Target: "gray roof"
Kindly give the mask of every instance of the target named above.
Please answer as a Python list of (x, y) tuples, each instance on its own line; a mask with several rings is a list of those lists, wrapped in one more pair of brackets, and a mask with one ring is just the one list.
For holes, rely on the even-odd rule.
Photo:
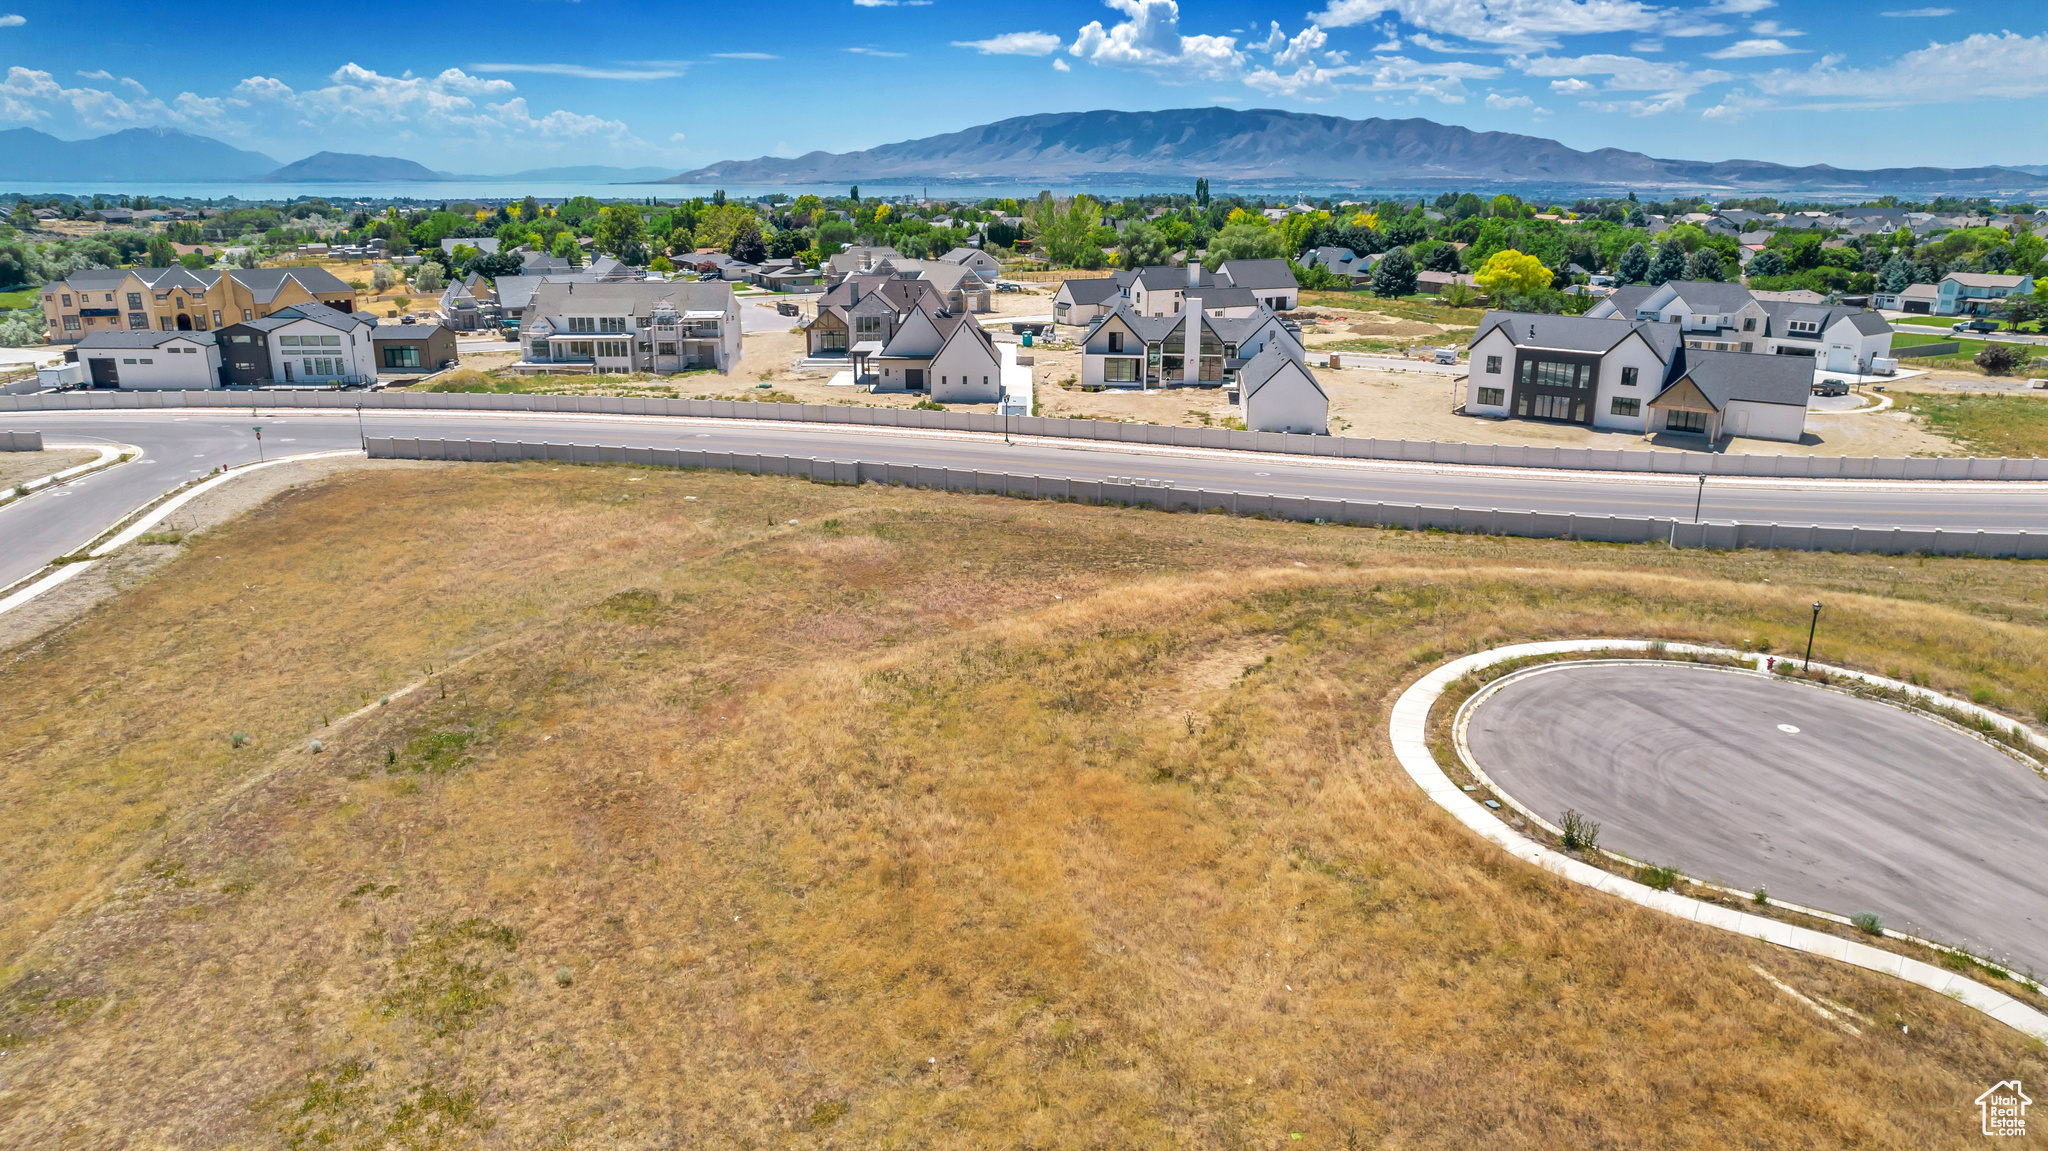
[(1297, 366), (1315, 389), (1327, 400), (1327, 394), (1311, 371), (1299, 363), (1276, 343), (1269, 343), (1261, 352), (1250, 360), (1239, 372), (1239, 387), (1241, 396), (1248, 397), (1255, 394), (1290, 365)]
[(1802, 301), (1759, 301), (1770, 318), (1770, 334), (1781, 338), (1791, 335), (1789, 325), (1793, 320), (1816, 323), (1818, 331), (1812, 335), (1816, 338), (1842, 319), (1849, 319), (1864, 335), (1876, 334), (1889, 330), (1890, 324), (1878, 313), (1865, 308), (1811, 303)]
[(1298, 288), (1298, 282), (1285, 260), (1281, 259), (1226, 260), (1219, 268), (1219, 274), (1235, 287), (1257, 290)]
[(1636, 311), (1645, 300), (1657, 289), (1653, 286), (1644, 284), (1630, 284), (1618, 288), (1606, 298), (1625, 318), (1633, 319)]
[(437, 331), (446, 330), (445, 325), (439, 322), (425, 322), (410, 324), (395, 323), (376, 325), (369, 334), (372, 342), (427, 338)]
[(1739, 309), (1751, 301), (1750, 292), (1740, 284), (1714, 281), (1670, 281), (1666, 286), (1674, 289), (1679, 298), (1699, 312), (1731, 312)]
[[(1188, 311), (1186, 307), (1173, 314), (1161, 316), (1147, 316), (1136, 313), (1127, 302), (1119, 302), (1116, 307), (1093, 320), (1082, 337), (1083, 342), (1092, 337), (1096, 330), (1113, 318), (1119, 318), (1142, 342), (1149, 344), (1160, 343), (1180, 327)], [(1203, 323), (1223, 343), (1241, 343), (1277, 314), (1260, 303), (1250, 315), (1238, 317), (1212, 316), (1203, 311)], [(1205, 308), (1210, 306), (1208, 293), (1200, 293)], [(1255, 298), (1246, 302), (1257, 303)]]
[(486, 254), (495, 254), (500, 250), (501, 240), (489, 237), (476, 237), (464, 238), (449, 237), (441, 239), (440, 246), (444, 252), (451, 254), (456, 246), (467, 246)]
[(1201, 302), (1205, 309), (1222, 309), (1254, 306), (1260, 304), (1260, 299), (1252, 289), (1241, 287), (1217, 287), (1211, 286), (1194, 289), (1193, 293)]
[(295, 281), (308, 292), (317, 295), (323, 293), (353, 293), (353, 289), (325, 269), (316, 267), (289, 267), (262, 269), (236, 269), (229, 272), (232, 279), (249, 290), (259, 304), (267, 304), (274, 300), (287, 281)]
[(1813, 383), (1815, 364), (1810, 357), (1691, 350), (1687, 354), (1685, 369), (1674, 384), (1689, 378), (1717, 410), (1725, 411), (1728, 401), (1738, 401), (1806, 406)]
[(1678, 325), (1608, 318), (1490, 311), (1482, 318), (1468, 346), (1473, 346), (1495, 329), (1501, 329), (1516, 346), (1593, 354), (1606, 353), (1633, 333), (1643, 336), (1660, 360), (1669, 363), (1679, 340)]
[(550, 280), (533, 291), (529, 306), (544, 316), (567, 315), (570, 311), (609, 310), (638, 316), (650, 314), (657, 303), (665, 299), (678, 311), (728, 311), (734, 298), (730, 284), (723, 281), (565, 281)]
[(137, 349), (156, 348), (172, 341), (181, 339), (205, 346), (210, 346), (216, 343), (214, 332), (130, 330), (90, 333), (77, 343), (78, 348)]
[(1074, 304), (1092, 305), (1104, 303), (1120, 295), (1119, 285), (1112, 277), (1068, 279), (1064, 281), (1062, 289)]

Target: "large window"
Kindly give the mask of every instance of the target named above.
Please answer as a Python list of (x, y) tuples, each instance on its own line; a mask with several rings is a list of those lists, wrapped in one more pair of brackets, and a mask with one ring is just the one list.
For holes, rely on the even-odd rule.
[(1665, 431), (1684, 432), (1703, 434), (1707, 433), (1710, 414), (1701, 412), (1672, 410), (1666, 412)]
[(1527, 398), (1532, 409), (1524, 413), (1539, 419), (1564, 420), (1584, 420), (1585, 402), (1566, 396), (1538, 394)]
[(383, 363), (386, 368), (417, 368), (421, 365), (420, 350), (417, 346), (388, 346), (384, 349)]
[(1124, 350), (1124, 332), (1110, 332), (1108, 336), (1108, 351), (1113, 354), (1121, 354)]
[(1624, 367), (1621, 371), (1620, 382), (1621, 386), (1632, 387), (1637, 386), (1639, 378), (1639, 369), (1635, 367)]
[(1589, 386), (1591, 373), (1583, 365), (1549, 361), (1525, 360), (1521, 362), (1521, 383), (1554, 388), (1584, 388)]
[(1104, 381), (1110, 383), (1129, 383), (1138, 381), (1139, 361), (1133, 357), (1113, 358), (1104, 360)]
[(627, 358), (630, 353), (627, 341), (608, 341), (596, 341), (596, 356), (604, 358)]
[(1505, 401), (1505, 393), (1503, 388), (1493, 387), (1482, 387), (1477, 390), (1477, 401), (1478, 405), (1498, 407), (1503, 405)]
[(1616, 397), (1612, 399), (1610, 411), (1612, 415), (1630, 417), (1640, 416), (1640, 400), (1635, 398), (1628, 398)]
[(1485, 372), (1488, 374), (1500, 374), (1502, 363), (1502, 358), (1496, 355), (1486, 357), (1485, 366)]

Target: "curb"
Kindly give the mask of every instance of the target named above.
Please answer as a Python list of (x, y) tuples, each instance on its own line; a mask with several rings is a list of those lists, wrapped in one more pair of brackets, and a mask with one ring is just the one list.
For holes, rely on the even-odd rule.
[[(1393, 706), (1389, 726), (1394, 752), (1403, 769), (1431, 799), (1474, 832), (1519, 859), (1571, 881), (1672, 916), (1895, 977), (1935, 991), (2039, 1041), (2048, 1042), (2048, 1015), (1960, 974), (1861, 943), (1650, 888), (1565, 855), (1514, 831), (1448, 778), (1436, 762), (1427, 740), (1429, 713), (1448, 685), (1471, 670), (1518, 658), (1601, 650), (1650, 651), (1650, 640), (1576, 640), (1513, 645), (1465, 656), (1437, 667), (1404, 691)], [(1894, 681), (1819, 664), (1828, 672), (1910, 691), (1933, 700), (1944, 697)], [(1683, 644), (1664, 644), (1664, 651), (1742, 657), (1742, 653)], [(1943, 701), (1969, 713), (1983, 713), (1973, 705)]]
[(0, 493), (0, 507), (5, 507), (38, 491), (115, 466), (126, 456), (140, 458), (143, 454), (141, 449), (132, 445), (78, 444), (53, 443), (45, 445), (45, 450), (66, 450), (89, 449), (100, 452), (98, 459), (21, 483), (25, 491), (16, 496), (12, 487)]

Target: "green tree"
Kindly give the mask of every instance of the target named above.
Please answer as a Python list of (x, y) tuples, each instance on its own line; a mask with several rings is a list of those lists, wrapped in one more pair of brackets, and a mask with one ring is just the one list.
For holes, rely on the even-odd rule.
[(177, 263), (177, 254), (172, 244), (166, 239), (159, 235), (148, 240), (146, 250), (146, 259), (148, 267), (159, 268), (170, 267)]
[(622, 258), (629, 246), (643, 243), (645, 238), (644, 220), (636, 206), (624, 204), (612, 204), (603, 208), (595, 221), (593, 236), (598, 251)]
[(1687, 259), (1685, 267), (1685, 275), (1687, 279), (1697, 281), (1721, 281), (1725, 279), (1725, 274), (1720, 253), (1713, 248), (1703, 247), (1694, 251)]
[(1155, 267), (1165, 265), (1173, 252), (1164, 233), (1157, 227), (1149, 223), (1134, 223), (1127, 226), (1121, 235), (1118, 247), (1118, 266), (1125, 268)]
[[(1896, 254), (1885, 262), (1878, 276), (1878, 290), (1887, 293), (1899, 293), (1913, 283), (1913, 263), (1903, 254)], [(1767, 251), (1758, 255), (1758, 261), (1765, 255), (1773, 254)], [(1751, 267), (1754, 275), (1756, 264), (1753, 260)], [(1776, 262), (1782, 270), (1783, 263), (1781, 259)]]
[(1651, 285), (1659, 285), (1675, 280), (1681, 279), (1684, 275), (1686, 258), (1682, 248), (1675, 244), (1664, 244), (1659, 247), (1658, 252), (1648, 271), (1647, 280)]
[(676, 265), (665, 255), (656, 256), (649, 266), (650, 270), (665, 273), (675, 273)]
[(1616, 268), (1616, 277), (1618, 282), (1625, 285), (1644, 281), (1650, 272), (1651, 259), (1643, 243), (1634, 243), (1626, 251), (1618, 262)]
[(1539, 259), (1512, 249), (1507, 249), (1495, 253), (1474, 275), (1475, 281), (1491, 295), (1497, 299), (1504, 295), (1527, 296), (1549, 286), (1552, 280), (1552, 273)]
[(446, 287), (446, 277), (440, 264), (430, 262), (422, 265), (415, 276), (413, 283), (414, 289), (423, 293), (438, 293)]
[(1416, 289), (1417, 275), (1415, 263), (1406, 250), (1397, 248), (1384, 255), (1374, 267), (1371, 279), (1372, 288), (1375, 294), (1383, 298), (1391, 298), (1412, 295)]
[(1212, 271), (1228, 260), (1263, 259), (1279, 258), (1284, 255), (1284, 244), (1278, 232), (1260, 223), (1244, 221), (1227, 225), (1211, 240), (1203, 263)]
[(741, 231), (734, 236), (728, 249), (728, 253), (734, 260), (749, 264), (759, 264), (767, 259), (767, 250), (758, 227), (750, 222)]
[(550, 248), (550, 255), (567, 260), (572, 267), (580, 266), (582, 257), (581, 249), (571, 232), (565, 230), (557, 234)]
[(1047, 258), (1057, 265), (1072, 266), (1083, 265), (1100, 266), (1101, 251), (1092, 244), (1092, 235), (1101, 218), (1101, 204), (1088, 195), (1077, 195), (1063, 205), (1048, 195), (1033, 203), (1027, 211), (1027, 218), (1034, 227), (1036, 240)]
[(1206, 209), (1209, 205), (1211, 200), (1210, 183), (1206, 177), (1196, 178), (1195, 187), (1195, 201), (1201, 208)]

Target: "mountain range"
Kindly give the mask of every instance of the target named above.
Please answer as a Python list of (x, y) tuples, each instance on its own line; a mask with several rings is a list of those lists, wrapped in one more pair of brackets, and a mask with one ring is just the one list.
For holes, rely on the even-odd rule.
[(1022, 116), (950, 133), (847, 153), (815, 151), (796, 157), (727, 161), (671, 177), (662, 183), (829, 184), (888, 180), (1143, 183), (1202, 176), (1229, 183), (1379, 188), (1460, 185), (1651, 189), (1681, 191), (1774, 191), (1865, 193), (1931, 191), (1969, 193), (2025, 190), (2043, 185), (2037, 174), (1996, 167), (1953, 169), (1928, 167), (1851, 170), (1822, 165), (1798, 167), (1752, 160), (1710, 162), (1664, 159), (1621, 149), (1575, 150), (1555, 140), (1501, 132), (1481, 132), (1422, 119), (1350, 119), (1266, 109), (1241, 110), (1214, 107), (1144, 112), (1106, 110)]
[(842, 185), (864, 182), (1024, 183), (1146, 187), (1181, 186), (1198, 176), (1241, 187), (1360, 189), (1524, 188), (1530, 191), (1779, 192), (1825, 195), (2029, 194), (2048, 189), (2048, 166), (1850, 169), (1744, 160), (1700, 161), (1660, 158), (1621, 149), (1576, 150), (1556, 140), (1502, 132), (1480, 132), (1419, 118), (1358, 120), (1275, 110), (1212, 107), (1145, 112), (1105, 110), (1016, 117), (955, 132), (850, 152), (727, 161), (671, 176), (665, 168), (579, 165), (534, 169), (503, 175), (454, 175), (402, 158), (323, 151), (290, 164), (175, 129), (141, 128), (70, 142), (27, 128), (0, 131), (0, 182), (32, 174), (40, 188), (56, 181), (354, 182), (591, 183)]

